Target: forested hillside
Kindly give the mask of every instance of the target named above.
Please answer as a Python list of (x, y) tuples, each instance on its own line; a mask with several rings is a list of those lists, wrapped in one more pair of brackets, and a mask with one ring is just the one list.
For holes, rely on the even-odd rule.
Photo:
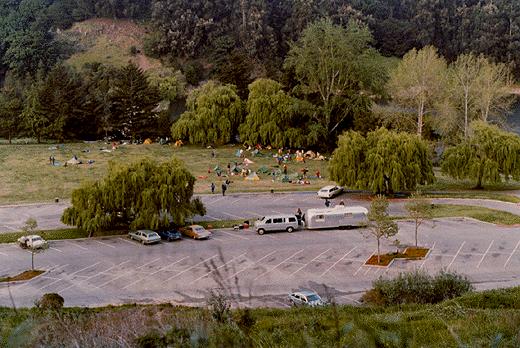
[[(227, 134), (215, 135), (219, 131), (211, 130), (211, 136), (197, 141), (203, 143), (231, 141), (238, 136), (250, 142), (262, 142), (280, 146), (333, 147), (338, 135), (347, 128), (365, 132), (382, 125), (400, 130), (415, 130), (410, 118), (401, 115), (415, 112), (416, 99), (402, 94), (414, 86), (400, 85), (411, 66), (406, 65), (395, 71), (396, 64), (404, 55), (427, 46), (437, 50), (429, 56), (440, 58), (435, 85), (429, 87), (417, 112), (419, 132), (430, 138), (460, 136), (461, 129), (467, 132), (469, 122), (477, 118), (496, 120), (504, 115), (510, 102), (504, 102), (503, 86), (510, 85), (510, 77), (520, 74), (520, 2), (505, 0), (339, 0), (216, 0), (8, 0), (0, 2), (0, 81), (3, 87), (0, 97), (1, 137), (30, 136), (36, 138), (68, 139), (91, 138), (107, 135), (140, 137), (173, 135), (188, 140), (190, 131), (217, 119), (198, 105), (189, 105), (202, 94), (209, 93), (214, 102), (227, 95), (237, 99), (239, 106), (224, 123)], [(86, 47), (72, 35), (62, 34), (76, 23), (93, 18), (101, 20), (126, 19), (137, 23), (145, 34), (142, 40), (120, 50), (120, 55), (110, 51), (114, 46), (100, 44)], [(498, 96), (488, 94), (485, 105), (467, 105), (461, 109), (460, 102), (449, 95), (439, 96), (438, 91), (456, 90), (455, 62), (466, 53), (471, 53), (469, 60), (477, 65), (476, 70), (490, 72), (486, 81), (480, 81), (472, 96), (466, 95), (465, 103), (477, 103), (479, 93), (487, 83), (488, 91), (499, 90)], [(142, 71), (144, 56), (160, 60), (165, 69), (152, 78)], [(129, 110), (136, 107), (147, 121), (140, 129), (129, 130)], [(132, 78), (139, 79), (139, 98), (122, 97), (126, 83), (134, 86)], [(392, 101), (394, 109), (374, 108), (375, 103)], [(183, 119), (169, 132), (171, 121), (187, 109)], [(276, 102), (264, 103), (248, 99), (252, 90), (254, 98), (265, 100), (276, 98)], [(119, 36), (108, 33), (104, 41), (117, 41)], [(337, 72), (340, 79), (326, 75), (329, 68)], [(460, 125), (459, 114), (463, 108), (465, 121)], [(213, 80), (212, 86), (200, 87), (207, 80)], [(133, 73), (134, 77), (123, 76), (124, 71)], [(440, 123), (430, 118), (442, 115)], [(125, 60), (137, 65), (124, 67)], [(440, 78), (450, 71), (452, 78)], [(325, 54), (316, 61), (317, 51)], [(274, 114), (283, 115), (275, 119), (267, 117)], [(89, 38), (89, 31), (81, 34)]]

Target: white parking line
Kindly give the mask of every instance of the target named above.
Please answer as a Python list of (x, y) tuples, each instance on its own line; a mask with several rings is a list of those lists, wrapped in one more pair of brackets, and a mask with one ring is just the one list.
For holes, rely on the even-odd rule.
[(188, 268), (170, 277), (163, 281), (164, 282), (162, 283), (167, 282), (185, 273), (192, 269), (197, 267), (202, 264), (218, 256), (218, 254), (216, 254), (200, 262), (195, 265)]
[(291, 276), (298, 272), (309, 265), (310, 264), (316, 260), (322, 255), (326, 253), (331, 250), (330, 248), (325, 251), (321, 253), (310, 261), (299, 268), (295, 271), (290, 274), (290, 276)]
[(103, 242), (99, 241), (96, 240), (96, 242), (102, 245), (112, 248), (116, 248), (115, 246), (111, 245), (108, 244)]
[(257, 213), (249, 211), (247, 211), (245, 212), (254, 216), (261, 217), (262, 217), (264, 216)]
[(206, 277), (215, 271), (223, 267), (237, 259), (245, 255), (247, 253), (242, 253), (242, 254), (234, 258), (218, 267), (217, 267), (209, 272), (190, 282), (189, 284), (192, 284)]
[(78, 243), (74, 243), (69, 241), (65, 241), (65, 243), (75, 246), (83, 250), (88, 250), (88, 248), (86, 248), (77, 244)]
[(0, 251), (0, 255), (7, 256), (9, 255), (1, 252)]
[(220, 231), (223, 233), (227, 234), (231, 236), (240, 238), (241, 239), (248, 240), (250, 239), (239, 235), (235, 233), (225, 232), (227, 231)]
[(215, 221), (219, 221), (220, 219), (217, 218), (210, 215), (207, 215), (206, 213), (205, 217), (207, 217)]
[(273, 251), (264, 256), (255, 262), (254, 261), (253, 265), (248, 266), (245, 268), (235, 273), (226, 279), (230, 279), (241, 273), (246, 270), (257, 264), (263, 260), (264, 259), (270, 256), (276, 252), (278, 251), (275, 251), (277, 250)]
[(97, 286), (100, 288), (110, 283), (127, 275), (139, 269), (155, 262), (159, 261), (162, 258), (157, 258), (136, 268), (128, 270), (122, 274), (105, 282)]
[(118, 239), (127, 243), (131, 244), (135, 246), (137, 244), (134, 242), (130, 241), (130, 240), (119, 237), (118, 238)]
[(160, 272), (165, 270), (165, 269), (169, 268), (174, 265), (177, 264), (190, 257), (191, 256), (186, 256), (182, 258), (164, 267), (163, 267), (156, 271), (150, 274), (150, 275), (154, 275)]
[(284, 213), (277, 211), (273, 210), (270, 212), (272, 212), (279, 215), (284, 215)]
[(205, 204), (208, 205), (213, 204), (217, 202), (226, 198), (225, 196), (222, 197), (218, 199), (214, 200), (213, 200)]
[(223, 214), (234, 218), (240, 219), (244, 219), (245, 218), (237, 215), (236, 215), (224, 212), (220, 212)]
[(447, 266), (446, 270), (447, 272), (459, 254), (463, 247), (466, 242), (467, 241), (463, 241), (457, 252), (454, 256), (449, 265)]
[(231, 204), (234, 204), (242, 199), (239, 199), (241, 198), (237, 199), (231, 202)]
[(40, 290), (40, 291), (58, 282), (62, 280), (63, 279), (59, 278), (44, 286), (39, 288), (38, 290)]
[(518, 248), (520, 244), (520, 240), (519, 240), (515, 247), (506, 261), (506, 263), (504, 265), (504, 269), (505, 269), (511, 259), (513, 255), (516, 251)]
[(353, 273), (353, 276), (356, 276), (361, 269), (365, 266), (365, 263), (362, 263), (360, 267), (357, 269), (355, 273)]
[(320, 275), (320, 277), (324, 276), (327, 273), (335, 266), (344, 259), (358, 247), (356, 246), (349, 251), (341, 258), (337, 261), (325, 271)]
[(76, 275), (76, 274), (86, 270), (90, 268), (94, 267), (101, 263), (101, 261), (100, 261), (98, 262), (97, 262), (89, 266), (83, 268), (77, 271), (70, 274), (68, 275), (71, 276)]
[(477, 269), (479, 268), (484, 259), (491, 248), (494, 242), (494, 240), (492, 240), (490, 244), (484, 254), (483, 254), (481, 259), (477, 265)]
[(424, 259), (419, 268), (420, 271), (424, 266), (424, 265), (426, 262), (428, 258), (431, 254), (435, 247), (436, 243), (436, 242), (435, 240), (432, 246), (429, 251), (429, 252)]
[(298, 254), (304, 251), (306, 249), (302, 249), (300, 250), (284, 260), (284, 261), (281, 262), (267, 271), (259, 275), (252, 280), (256, 280), (262, 276), (266, 274), (271, 272), (277, 268), (285, 262), (289, 260)]

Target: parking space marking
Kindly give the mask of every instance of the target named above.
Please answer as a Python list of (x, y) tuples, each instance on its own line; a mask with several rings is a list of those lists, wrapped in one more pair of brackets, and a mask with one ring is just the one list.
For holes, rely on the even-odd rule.
[(57, 251), (61, 253), (63, 253), (63, 251), (59, 249), (53, 247), (49, 247), (49, 249), (51, 249)]
[(279, 211), (272, 210), (271, 212), (272, 212), (279, 215), (283, 215), (285, 214)]
[(219, 242), (223, 242), (221, 239), (211, 236), (211, 240), (215, 240)]
[(197, 267), (202, 264), (218, 256), (218, 254), (216, 254), (200, 262), (195, 265), (188, 268), (170, 277), (163, 281), (164, 282), (162, 283), (167, 282), (185, 273), (192, 269)]
[(292, 258), (298, 254), (304, 251), (306, 249), (302, 249), (300, 250), (284, 260), (284, 261), (281, 262), (267, 271), (259, 275), (252, 280), (256, 280), (262, 276), (273, 271), (274, 270), (284, 263)]
[(506, 261), (504, 265), (504, 269), (505, 269), (511, 259), (513, 255), (516, 251), (518, 248), (520, 244), (520, 240), (519, 240), (515, 247)]
[(221, 213), (230, 217), (236, 218), (239, 219), (243, 219), (245, 218), (237, 215), (236, 215), (225, 212), (221, 212)]
[(116, 248), (115, 246), (111, 245), (108, 244), (97, 240), (94, 242), (96, 242), (102, 245), (112, 248)]
[(264, 216), (257, 213), (249, 211), (246, 211), (246, 213), (259, 217), (263, 217)]
[(353, 276), (356, 276), (359, 272), (365, 265), (363, 262), (358, 269), (357, 269), (355, 273), (353, 273)]
[(10, 255), (0, 252), (0, 255), (7, 256), (8, 256)]
[(39, 288), (38, 290), (40, 290), (40, 291), (58, 282), (62, 280), (61, 278), (55, 278), (57, 279), (48, 284)]
[(101, 261), (100, 261), (98, 262), (97, 262), (89, 266), (83, 268), (77, 271), (70, 274), (68, 275), (71, 276), (76, 275), (76, 274), (86, 270), (90, 268), (94, 267), (101, 263)]
[(249, 240), (249, 238), (244, 237), (237, 234), (232, 233), (224, 231), (219, 231), (226, 234), (227, 234), (231, 236), (241, 238), (239, 239)]
[(341, 258), (337, 261), (325, 271), (320, 275), (320, 277), (324, 276), (327, 273), (335, 266), (344, 259), (358, 247), (356, 246), (349, 251)]
[(177, 264), (190, 257), (191, 256), (186, 256), (182, 258), (164, 267), (163, 267), (156, 271), (150, 274), (150, 275), (154, 275), (167, 269), (168, 268), (172, 267), (173, 265)]
[(233, 258), (229, 261), (210, 271), (196, 279), (190, 282), (189, 284), (192, 284), (202, 279), (219, 269), (234, 261), (234, 260), (246, 255), (246, 252), (238, 256)]
[(136, 244), (136, 243), (126, 239), (119, 237), (118, 238), (118, 239), (125, 242), (135, 246)]
[(253, 265), (248, 266), (241, 270), (235, 273), (229, 277), (228, 276), (227, 280), (234, 277), (239, 274), (255, 265), (256, 265), (264, 259), (270, 256), (276, 252), (278, 251), (276, 250), (274, 251), (273, 251), (264, 256), (260, 259), (253, 263)]
[(331, 250), (330, 248), (325, 251), (321, 253), (310, 261), (299, 268), (295, 271), (290, 274), (290, 276), (292, 276), (309, 265), (310, 264), (315, 261), (322, 255), (326, 253)]
[(100, 285), (98, 285), (99, 288), (103, 287), (108, 284), (129, 274), (141, 268), (156, 262), (160, 260), (162, 258), (157, 258), (136, 268), (128, 270), (122, 274), (105, 282)]
[(225, 196), (222, 197), (215, 200), (213, 200), (209, 202), (206, 203), (206, 205), (214, 204), (215, 203), (226, 198)]
[(210, 215), (207, 215), (206, 213), (205, 217), (209, 218), (215, 221), (219, 221), (220, 219), (217, 218)]
[(237, 199), (231, 202), (231, 204), (234, 204), (242, 199), (239, 199), (241, 198)]
[(109, 271), (113, 269), (114, 268), (121, 266), (126, 263), (130, 262), (132, 260), (129, 260), (122, 262), (116, 265), (114, 265), (103, 271), (99, 272), (98, 273), (98, 274), (93, 275), (85, 279), (86, 280), (88, 280), (97, 276), (100, 274), (104, 274)]
[(66, 242), (65, 240), (65, 243), (75, 246), (83, 250), (88, 250), (88, 248), (86, 248), (77, 244), (78, 243), (74, 243), (67, 240)]
[(435, 240), (432, 246), (424, 259), (419, 268), (419, 270), (421, 270), (428, 259), (429, 255), (431, 255), (431, 254), (435, 247), (436, 243), (436, 242)]
[(288, 199), (284, 196), (277, 198), (272, 200), (272, 202), (279, 202), (277, 201)]
[(449, 264), (446, 269), (447, 272), (459, 254), (463, 247), (466, 242), (467, 241), (463, 241), (457, 252), (454, 256), (450, 263)]
[(477, 265), (477, 269), (478, 269), (486, 256), (491, 248), (494, 242), (494, 241), (493, 239), (485, 252), (482, 256), (482, 257)]

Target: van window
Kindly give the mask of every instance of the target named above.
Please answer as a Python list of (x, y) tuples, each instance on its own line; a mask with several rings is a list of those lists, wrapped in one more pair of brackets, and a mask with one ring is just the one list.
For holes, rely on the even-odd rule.
[(273, 223), (283, 223), (284, 219), (282, 218), (275, 218), (274, 220), (273, 218)]
[(289, 222), (296, 222), (296, 218), (290, 217), (289, 220)]
[(317, 215), (316, 217), (316, 221), (324, 221), (324, 215)]
[(269, 219), (265, 221), (266, 224), (270, 224), (271, 223), (271, 219)]

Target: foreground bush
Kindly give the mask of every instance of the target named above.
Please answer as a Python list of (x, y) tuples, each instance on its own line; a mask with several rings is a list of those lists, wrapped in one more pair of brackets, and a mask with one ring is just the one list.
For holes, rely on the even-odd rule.
[(373, 288), (364, 295), (362, 300), (367, 303), (378, 305), (413, 304), (431, 304), (440, 302), (447, 299), (451, 299), (462, 295), (473, 290), (473, 287), (466, 277), (455, 273), (442, 272), (433, 277), (420, 271), (410, 273), (401, 273), (396, 279), (386, 279), (380, 278), (373, 283)]
[(48, 294), (44, 294), (40, 300), (36, 302), (36, 306), (41, 309), (48, 310), (58, 310), (62, 308), (63, 308), (64, 302), (64, 298), (58, 294), (56, 293), (46, 293)]

